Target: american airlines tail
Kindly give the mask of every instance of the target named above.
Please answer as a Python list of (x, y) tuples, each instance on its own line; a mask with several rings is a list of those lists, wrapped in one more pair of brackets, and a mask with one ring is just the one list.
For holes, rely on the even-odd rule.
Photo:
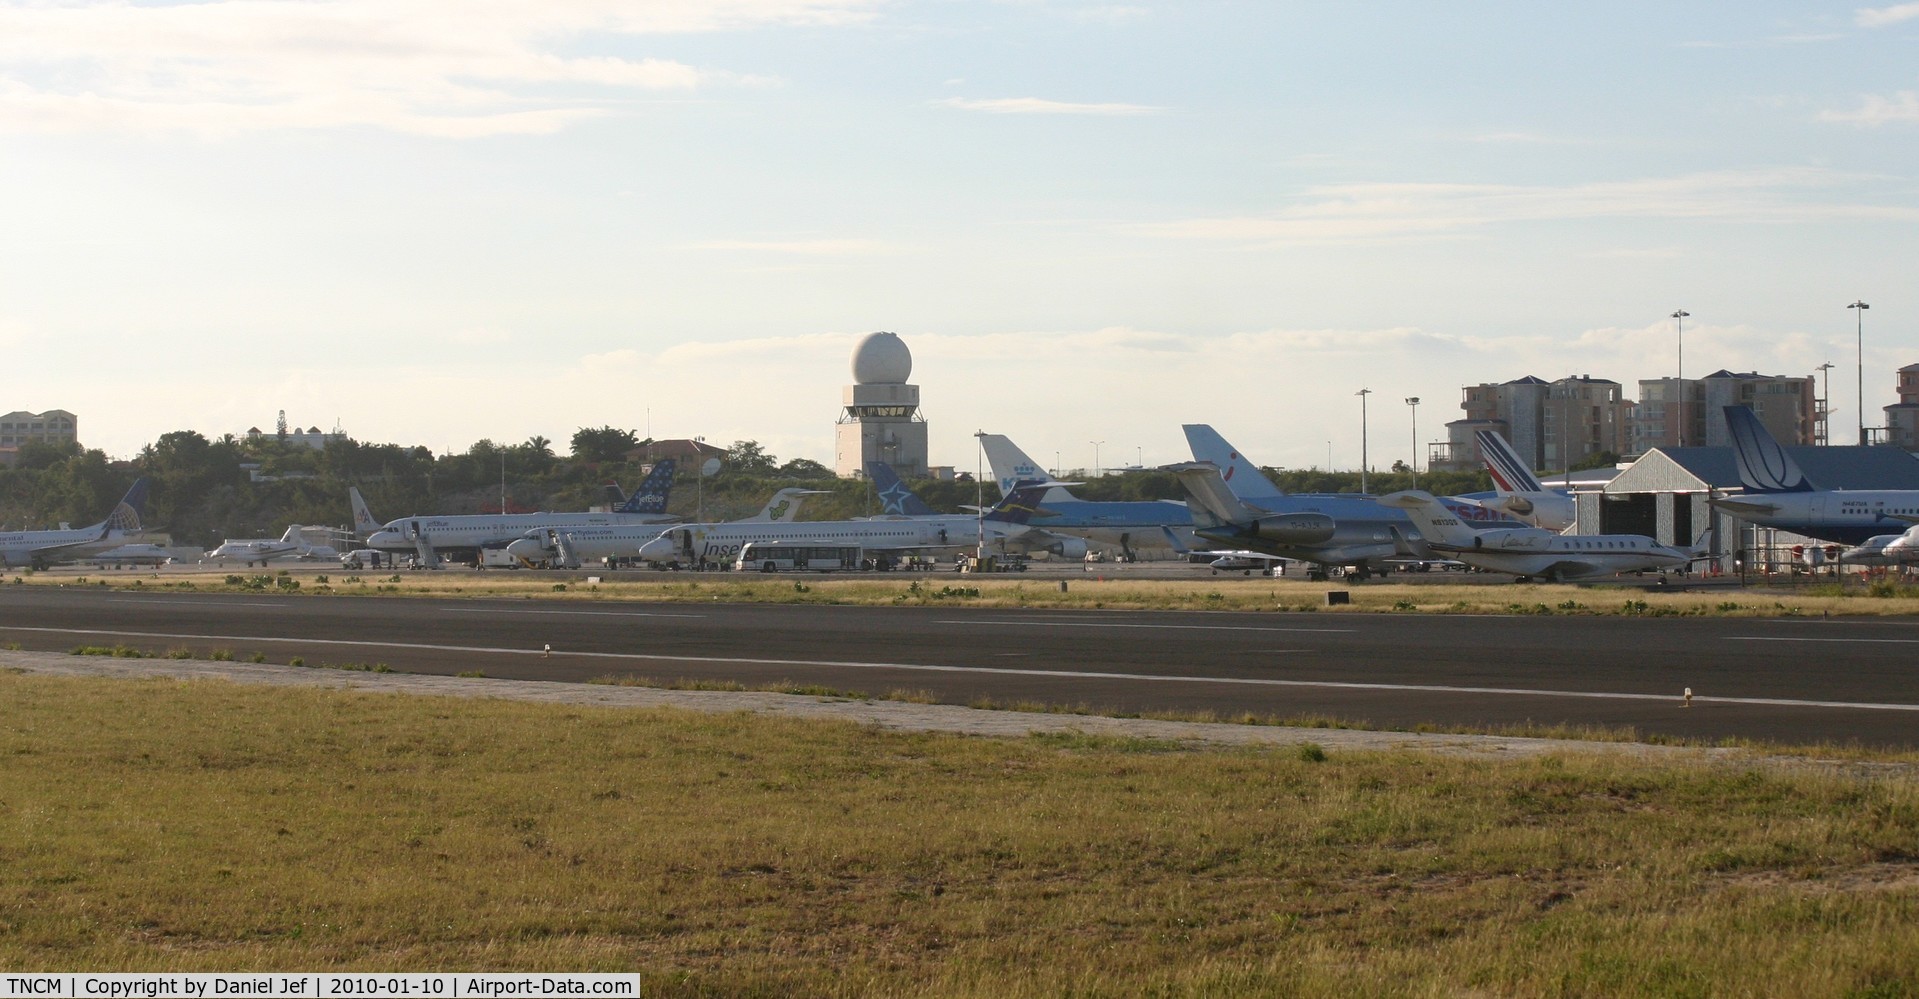
[(364, 539), (383, 529), (384, 525), (373, 517), (362, 495), (356, 486), (349, 486), (350, 505), (352, 509), (354, 529)]
[(1195, 461), (1213, 464), (1218, 470), (1220, 479), (1233, 496), (1242, 501), (1256, 505), (1262, 501), (1280, 498), (1285, 494), (1260, 472), (1257, 466), (1242, 455), (1209, 425), (1189, 425), (1182, 426)]
[(636, 488), (633, 494), (614, 512), (640, 514), (665, 514), (677, 459), (665, 458), (656, 463), (652, 471)]
[(879, 461), (868, 461), (865, 466), (866, 475), (874, 487), (881, 502), (883, 515), (919, 517), (936, 515), (936, 511), (926, 503), (904, 483), (889, 464)]
[(1724, 412), (1734, 444), (1736, 458), (1742, 484), (1749, 493), (1776, 493), (1809, 492), (1815, 489), (1792, 458), (1760, 422), (1749, 406), (1725, 406)]
[(1498, 490), (1507, 493), (1541, 493), (1547, 491), (1526, 463), (1503, 437), (1495, 431), (1481, 430), (1475, 433), (1482, 458)]

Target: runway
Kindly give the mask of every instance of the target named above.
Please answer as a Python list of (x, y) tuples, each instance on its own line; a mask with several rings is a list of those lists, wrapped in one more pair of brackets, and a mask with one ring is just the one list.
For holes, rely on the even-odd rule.
[(272, 662), (385, 663), (396, 670), (447, 675), (475, 669), (493, 677), (577, 682), (608, 675), (727, 679), (749, 684), (785, 681), (877, 693), (900, 688), (927, 692), (948, 703), (1033, 701), (1116, 712), (1191, 710), (1283, 716), (1321, 715), (1397, 728), (1530, 722), (1625, 726), (1664, 735), (1919, 746), (1919, 619), (1677, 618), (1024, 611), (954, 607), (859, 607), (209, 595), (9, 586), (0, 591), (0, 640), (40, 651), (117, 642), (148, 649), (229, 650), (239, 659), (260, 651)]

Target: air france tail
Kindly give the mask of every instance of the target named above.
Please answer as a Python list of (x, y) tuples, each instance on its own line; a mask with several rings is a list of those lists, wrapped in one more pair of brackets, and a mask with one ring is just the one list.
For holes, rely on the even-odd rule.
[(1782, 493), (1809, 492), (1815, 489), (1792, 458), (1760, 422), (1749, 406), (1725, 406), (1724, 412), (1734, 445), (1741, 481), (1748, 493)]
[(1480, 430), (1475, 433), (1483, 461), (1499, 490), (1506, 493), (1540, 493), (1548, 491), (1508, 442), (1496, 431)]
[(638, 514), (665, 514), (669, 495), (671, 490), (676, 461), (670, 457), (656, 463), (652, 471), (636, 488), (633, 494), (615, 512)]
[(1235, 449), (1209, 425), (1182, 425), (1195, 461), (1215, 465), (1219, 472), (1219, 478), (1237, 499), (1258, 506), (1262, 501), (1280, 498), (1285, 494), (1260, 472), (1257, 466)]
[(868, 461), (865, 466), (867, 477), (872, 483), (881, 502), (883, 515), (918, 517), (935, 515), (936, 511), (915, 494), (900, 478), (891, 466), (882, 461)]
[(354, 531), (364, 539), (384, 529), (384, 525), (373, 517), (358, 487), (349, 486), (349, 496), (353, 517)]

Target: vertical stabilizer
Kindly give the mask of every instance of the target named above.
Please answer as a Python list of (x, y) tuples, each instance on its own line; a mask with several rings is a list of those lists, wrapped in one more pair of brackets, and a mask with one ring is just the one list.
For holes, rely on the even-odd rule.
[(373, 517), (362, 495), (356, 486), (349, 486), (349, 495), (353, 518), (354, 530), (364, 539), (383, 529), (383, 524)]
[(1260, 472), (1257, 466), (1234, 448), (1209, 425), (1189, 425), (1183, 426), (1194, 460), (1215, 466), (1224, 485), (1239, 500), (1256, 505), (1262, 501), (1280, 498), (1285, 494)]
[(1409, 490), (1393, 493), (1379, 498), (1380, 505), (1404, 510), (1424, 540), (1429, 543), (1436, 542), (1461, 548), (1474, 547), (1478, 532), (1458, 519), (1430, 494), (1423, 491)]
[(639, 484), (630, 498), (615, 511), (619, 513), (664, 515), (666, 511), (676, 465), (676, 459), (666, 458), (656, 463), (649, 475)]
[(866, 475), (871, 482), (882, 505), (882, 514), (890, 516), (931, 516), (937, 513), (906, 485), (888, 463), (877, 461), (868, 461), (865, 466)]
[(141, 518), (149, 487), (147, 479), (143, 477), (136, 480), (122, 499), (108, 516), (105, 526), (111, 537), (137, 535), (143, 530)]
[(983, 515), (985, 520), (1002, 524), (1026, 525), (1039, 510), (1044, 496), (1050, 487), (1043, 482), (1031, 481), (1021, 481), (996, 505)]
[(1196, 526), (1206, 528), (1228, 525), (1242, 525), (1258, 520), (1259, 511), (1249, 508), (1225, 483), (1222, 471), (1211, 462), (1199, 462), (1170, 466), (1168, 470), (1175, 472), (1189, 495), (1189, 506)]
[(1495, 431), (1481, 430), (1475, 434), (1482, 458), (1498, 490), (1504, 493), (1542, 493), (1547, 491), (1527, 464), (1505, 438)]
[(1733, 442), (1741, 481), (1747, 491), (1753, 493), (1807, 492), (1814, 489), (1796, 463), (1759, 420), (1749, 406), (1724, 406), (1724, 412)]

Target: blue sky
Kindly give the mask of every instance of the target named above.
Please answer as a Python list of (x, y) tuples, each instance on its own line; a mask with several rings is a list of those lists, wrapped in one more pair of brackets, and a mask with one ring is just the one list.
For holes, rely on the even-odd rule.
[(1805, 374), (1832, 360), (1834, 409), (1855, 412), (1853, 299), (1865, 298), (1867, 422), (1893, 397), (1893, 370), (1919, 360), (1913, 275), (1919, 230), (1919, 5), (1631, 4), (1579, 9), (1523, 4), (765, 0), (578, 2), (331, 0), (118, 4), (0, 0), (0, 348), (31, 376), (8, 379), (0, 409), (78, 411), (85, 443), (125, 456), (169, 429), (232, 433), (275, 418), (439, 450), (611, 424), (672, 436), (759, 440), (778, 456), (827, 459), (850, 347), (865, 331), (893, 329), (913, 348), (937, 462), (971, 466), (973, 430), (1007, 433), (1038, 457), (1162, 462), (1181, 458), (1180, 422), (1209, 422), (1268, 464), (1357, 466), (1360, 387), (1371, 387), (1375, 465), (1411, 451), (1403, 396), (1421, 396), (1420, 437), (1437, 439), (1469, 382), (1588, 373), (1627, 383), (1675, 372), (1674, 308), (1687, 309), (1686, 369)]

